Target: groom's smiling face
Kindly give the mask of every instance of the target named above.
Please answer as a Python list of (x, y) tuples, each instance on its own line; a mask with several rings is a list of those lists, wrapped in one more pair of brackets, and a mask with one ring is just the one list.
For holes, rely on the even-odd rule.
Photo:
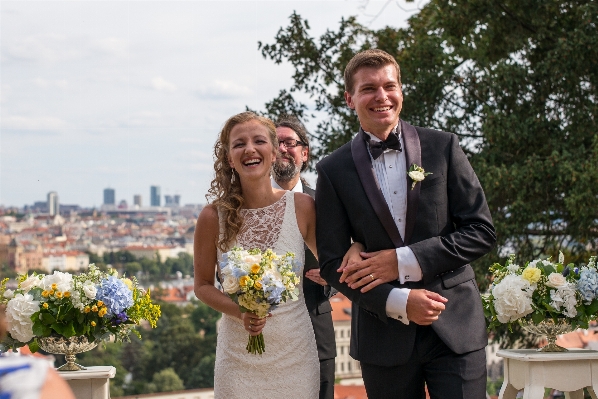
[(348, 106), (356, 111), (361, 125), (364, 130), (373, 134), (384, 141), (390, 132), (397, 124), (402, 106), (403, 96), (396, 69), (392, 64), (380, 68), (362, 67), (353, 75), (353, 93), (345, 92), (345, 98)]

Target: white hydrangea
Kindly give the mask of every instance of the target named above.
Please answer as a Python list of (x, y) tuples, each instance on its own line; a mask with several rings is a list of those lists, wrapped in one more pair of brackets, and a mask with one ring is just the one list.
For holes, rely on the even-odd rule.
[(8, 330), (12, 338), (24, 343), (29, 342), (34, 336), (32, 328), (33, 328), (33, 321), (31, 320), (31, 316), (40, 310), (39, 301), (34, 301), (32, 295), (28, 294), (23, 295), (19, 293), (14, 296), (14, 298), (9, 301), (6, 308), (6, 317), (8, 326)]
[(511, 273), (516, 273), (519, 269), (520, 268), (519, 265), (515, 264), (509, 264), (511, 265), (507, 266), (507, 270)]
[(497, 313), (498, 320), (502, 323), (514, 321), (533, 312), (532, 306), (532, 295), (534, 290), (530, 283), (518, 275), (510, 274), (492, 288), (492, 294), (494, 297), (494, 306)]
[(83, 291), (85, 295), (89, 300), (94, 299), (97, 293), (97, 287), (92, 281), (88, 280), (84, 282), (83, 287)]
[(551, 301), (550, 305), (558, 311), (561, 311), (561, 307), (565, 316), (573, 318), (578, 314), (576, 308), (577, 304), (575, 284), (567, 283), (554, 290), (550, 290)]

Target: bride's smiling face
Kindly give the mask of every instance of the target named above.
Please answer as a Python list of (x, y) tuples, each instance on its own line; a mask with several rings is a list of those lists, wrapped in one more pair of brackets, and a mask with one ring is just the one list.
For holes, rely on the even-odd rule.
[(228, 158), (230, 166), (236, 170), (240, 178), (258, 178), (266, 176), (269, 178), (271, 166), (276, 159), (276, 149), (270, 139), (270, 135), (268, 129), (257, 120), (250, 120), (250, 121), (239, 124), (232, 128), (229, 139), (229, 151)]

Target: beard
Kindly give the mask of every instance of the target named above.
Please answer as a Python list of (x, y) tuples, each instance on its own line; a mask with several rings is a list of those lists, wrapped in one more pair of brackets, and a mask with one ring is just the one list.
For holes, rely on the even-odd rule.
[(277, 159), (275, 163), (273, 164), (272, 169), (274, 180), (278, 182), (289, 182), (296, 176), (300, 173), (303, 163), (296, 164), (294, 158), (288, 155), (283, 155), (279, 158), (284, 158), (290, 162), (285, 162), (281, 159)]

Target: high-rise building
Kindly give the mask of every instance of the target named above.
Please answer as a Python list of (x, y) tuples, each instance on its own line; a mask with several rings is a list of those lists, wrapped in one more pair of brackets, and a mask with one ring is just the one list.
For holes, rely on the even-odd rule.
[(173, 197), (170, 195), (165, 195), (165, 206), (172, 206), (173, 204)]
[(161, 206), (161, 191), (159, 186), (151, 186), (150, 193), (150, 205), (153, 206)]
[(133, 201), (134, 203), (134, 205), (141, 207), (142, 205), (142, 196), (140, 195), (134, 195)]
[(115, 205), (115, 190), (110, 188), (105, 188), (103, 194), (104, 198), (103, 203), (105, 205)]
[(180, 202), (181, 196), (177, 194), (178, 195), (174, 195), (174, 204), (178, 206), (180, 206)]
[(47, 194), (47, 203), (48, 213), (51, 215), (55, 215), (59, 214), (59, 198), (57, 193), (53, 191)]

